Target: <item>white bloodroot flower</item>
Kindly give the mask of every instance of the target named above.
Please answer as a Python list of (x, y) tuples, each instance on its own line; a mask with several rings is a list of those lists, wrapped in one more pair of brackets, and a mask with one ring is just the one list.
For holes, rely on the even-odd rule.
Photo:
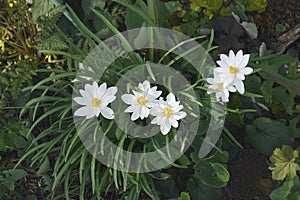
[(132, 122), (138, 119), (139, 118), (143, 119), (148, 117), (150, 112), (150, 109), (156, 99), (160, 96), (162, 92), (161, 91), (157, 91), (157, 87), (150, 87), (150, 85), (149, 81), (145, 80), (143, 83), (139, 83), (138, 88), (142, 91), (140, 92), (133, 90), (133, 95), (131, 94), (125, 94), (120, 97), (123, 101), (123, 102), (130, 105), (124, 112), (131, 113), (132, 113), (131, 118)]
[(161, 98), (162, 99), (158, 100), (156, 104), (151, 108), (150, 113), (151, 115), (156, 117), (151, 121), (151, 124), (156, 124), (160, 126), (160, 129), (163, 135), (165, 135), (171, 130), (171, 126), (172, 126), (177, 129), (178, 125), (178, 120), (182, 119), (183, 118), (187, 115), (186, 112), (182, 111), (183, 107), (184, 106), (180, 105), (180, 101), (176, 101), (176, 99), (173, 93), (169, 93), (165, 101)]
[(230, 49), (229, 56), (229, 57), (224, 54), (221, 54), (220, 57), (221, 60), (217, 61), (217, 65), (221, 66), (214, 69), (215, 74), (218, 74), (224, 81), (224, 85), (233, 85), (237, 89), (239, 93), (243, 94), (245, 91), (244, 87), (243, 80), (245, 80), (245, 75), (248, 75), (253, 72), (253, 69), (249, 67), (246, 67), (249, 61), (250, 55), (248, 54), (243, 55), (243, 51), (239, 50), (235, 56), (234, 52)]
[(209, 94), (214, 93), (216, 93), (216, 97), (218, 101), (227, 102), (229, 102), (229, 92), (236, 92), (236, 88), (231, 85), (225, 85), (224, 81), (223, 80), (220, 76), (218, 76), (215, 74), (214, 78), (209, 78), (208, 77), (207, 82), (212, 85), (210, 85), (208, 86), (209, 90), (207, 93)]
[(103, 117), (109, 119), (113, 119), (114, 117), (114, 113), (112, 109), (108, 107), (107, 107), (109, 103), (113, 102), (116, 98), (117, 87), (109, 87), (108, 89), (106, 83), (102, 83), (98, 88), (98, 84), (94, 81), (92, 85), (90, 84), (86, 84), (85, 86), (85, 90), (81, 90), (79, 91), (82, 96), (83, 97), (75, 97), (74, 100), (77, 104), (85, 106), (76, 110), (74, 113), (75, 116), (85, 116), (87, 120), (95, 116), (98, 117), (100, 113), (101, 113)]

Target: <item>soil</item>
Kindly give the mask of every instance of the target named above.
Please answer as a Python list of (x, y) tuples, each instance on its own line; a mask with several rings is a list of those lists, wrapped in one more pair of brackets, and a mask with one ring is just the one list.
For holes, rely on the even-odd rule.
[(248, 200), (256, 199), (259, 200), (266, 200), (270, 199), (269, 195), (275, 188), (275, 184), (272, 180), (271, 173), (268, 169), (269, 164), (267, 158), (263, 155), (253, 150), (250, 146), (246, 146), (246, 148), (237, 159), (233, 161), (228, 164), (230, 175), (230, 180), (228, 184), (224, 190), (226, 200), (241, 200), (239, 199)]

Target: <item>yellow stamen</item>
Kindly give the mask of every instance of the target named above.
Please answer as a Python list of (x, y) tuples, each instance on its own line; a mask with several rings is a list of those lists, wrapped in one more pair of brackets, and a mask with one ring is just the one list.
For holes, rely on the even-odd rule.
[(171, 108), (167, 107), (165, 107), (163, 111), (163, 115), (167, 118), (170, 118), (172, 116), (173, 112)]
[(145, 106), (148, 102), (148, 101), (144, 96), (140, 96), (137, 100), (137, 103), (141, 106)]
[(239, 69), (233, 66), (230, 66), (229, 70), (231, 74), (236, 74), (239, 70)]
[(223, 90), (224, 88), (224, 87), (223, 83), (220, 83), (217, 85), (219, 90)]
[(92, 101), (92, 105), (93, 107), (97, 107), (101, 104), (101, 100), (100, 100), (97, 98), (93, 98)]

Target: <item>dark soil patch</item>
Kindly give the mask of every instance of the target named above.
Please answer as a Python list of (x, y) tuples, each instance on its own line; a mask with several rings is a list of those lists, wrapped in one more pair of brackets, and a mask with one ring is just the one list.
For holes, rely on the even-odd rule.
[(230, 181), (225, 189), (227, 196), (225, 199), (241, 199), (250, 200), (254, 199), (265, 200), (270, 199), (269, 195), (275, 188), (274, 182), (272, 180), (271, 173), (268, 169), (268, 163), (267, 158), (263, 155), (256, 152), (251, 147), (247, 146), (246, 148), (236, 160), (229, 163)]

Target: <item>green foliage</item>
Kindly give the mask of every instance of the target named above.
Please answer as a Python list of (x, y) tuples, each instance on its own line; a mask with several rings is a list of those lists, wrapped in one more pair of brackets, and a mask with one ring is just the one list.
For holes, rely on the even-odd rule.
[(291, 147), (289, 146), (283, 145), (281, 149), (277, 148), (274, 150), (272, 155), (270, 158), (271, 164), (269, 168), (272, 172), (272, 178), (275, 180), (284, 180), (285, 178), (288, 180), (293, 179), (296, 175), (296, 171), (300, 169), (299, 164), (295, 163), (296, 158), (298, 157), (299, 152)]
[(33, 1), (32, 12), (32, 17), (34, 22), (38, 22), (37, 21), (40, 16), (44, 16), (49, 13), (49, 12), (53, 7), (54, 9), (54, 5), (52, 1), (53, 0), (35, 0)]
[[(31, 98), (23, 107), (20, 116), (32, 119), (33, 123), (29, 128), (15, 122), (9, 122), (0, 136), (0, 150), (21, 149), (27, 148), (17, 166), (29, 159), (31, 166), (38, 166), (37, 173), (45, 185), (44, 189), (50, 192), (49, 198), (55, 194), (55, 199), (104, 199), (108, 198), (135, 200), (144, 198), (161, 199), (178, 197), (177, 200), (203, 199), (222, 199), (222, 189), (229, 182), (229, 173), (227, 169), (228, 153), (221, 150), (221, 141), (209, 158), (199, 159), (197, 154), (211, 114), (208, 110), (210, 102), (206, 101), (207, 95), (203, 88), (205, 83), (198, 74), (190, 68), (189, 63), (170, 56), (171, 52), (165, 52), (146, 50), (138, 53), (132, 52), (118, 60), (109, 68), (101, 80), (113, 86), (120, 76), (133, 66), (141, 64), (149, 58), (154, 62), (160, 56), (160, 62), (181, 70), (191, 81), (198, 96), (203, 98), (203, 102), (193, 99), (201, 108), (201, 120), (198, 134), (191, 148), (174, 163), (162, 170), (154, 173), (136, 174), (118, 171), (103, 165), (92, 156), (83, 145), (78, 135), (86, 129), (76, 130), (73, 122), (72, 107), (72, 99), (73, 83), (79, 64), (92, 49), (104, 39), (114, 34), (120, 34), (119, 29), (129, 29), (145, 26), (170, 27), (196, 37), (194, 39), (200, 40), (208, 52), (216, 48), (212, 46), (213, 38), (209, 20), (215, 14), (226, 15), (230, 14), (230, 8), (223, 6), (223, 0), (192, 0), (191, 5), (192, 11), (185, 8), (181, 2), (163, 2), (159, 0), (116, 1), (82, 1), (82, 9), (85, 16), (81, 21), (69, 5), (63, 6), (57, 1), (35, 0), (32, 6), (33, 20), (37, 29), (32, 38), (37, 38), (37, 42), (30, 42), (30, 51), (34, 51), (35, 58), (31, 57), (29, 63), (23, 56), (17, 64), (6, 63), (0, 75), (0, 83), (6, 86), (0, 89), (5, 92), (12, 86), (14, 98), (19, 95), (18, 90), (24, 86), (24, 82), (36, 74), (35, 78), (23, 91), (31, 94)], [(274, 114), (274, 104), (279, 104), (289, 109), (288, 114), (294, 113), (295, 97), (299, 91), (297, 87), (298, 81), (284, 76), (279, 66), (292, 60), (281, 58), (253, 58), (251, 65), (262, 70), (247, 83), (246, 88), (252, 87), (253, 93), (244, 94), (255, 103), (268, 109), (263, 103), (256, 102), (260, 88)], [(270, 156), (273, 149), (284, 144), (293, 144), (293, 138), (299, 137), (298, 125), (299, 119), (291, 120), (288, 127), (279, 122), (260, 117), (247, 127), (247, 139), (256, 149)], [(156, 136), (150, 139), (138, 139), (128, 136), (113, 123), (100, 118), (101, 127), (107, 128), (106, 134), (119, 147), (129, 151), (150, 151), (157, 150), (171, 139), (173, 133), (166, 137)], [(238, 125), (244, 125), (244, 112), (254, 111), (250, 109), (243, 110), (243, 99), (239, 96), (234, 96), (229, 116), (232, 123)], [(178, 168), (194, 169), (194, 174), (189, 180), (182, 193), (178, 192), (177, 183), (172, 172)], [(243, 10), (238, 20), (251, 37), (256, 37), (255, 27)], [(6, 171), (0, 178), (10, 180), (9, 189), (13, 189), (14, 182), (25, 176), (22, 172)], [(243, 1), (247, 11), (262, 11), (266, 6), (265, 1), (250, 1)], [(73, 35), (65, 35), (56, 24), (64, 25), (61, 19), (67, 20), (77, 29)], [(35, 69), (45, 61), (44, 55), (63, 59), (57, 64), (49, 63), (41, 69)], [(280, 162), (285, 163), (285, 151), (274, 150), (278, 153), (272, 157), (275, 166)], [(243, 148), (226, 128), (224, 137), (233, 145)], [(135, 42), (143, 42), (143, 32), (135, 38)], [(210, 40), (204, 38), (203, 34), (211, 34)], [(172, 90), (172, 79), (165, 79), (171, 83), (169, 89)], [(112, 159), (118, 159), (118, 155), (112, 155)], [(11, 48), (6, 40), (5, 47)], [(208, 17), (200, 18), (201, 13)], [(19, 78), (24, 75), (25, 81)], [(220, 113), (213, 116), (218, 118)], [(12, 76), (16, 81), (11, 81)], [(50, 159), (55, 155), (55, 160)], [(98, 74), (96, 70), (93, 76)]]
[(191, 3), (191, 9), (197, 12), (200, 12), (203, 8), (203, 13), (211, 19), (212, 18), (214, 14), (218, 13), (223, 5), (223, 0), (192, 0)]
[[(37, 52), (36, 45), (38, 41), (36, 28), (32, 22), (31, 16), (29, 12), (29, 8), (27, 5), (25, 0), (21, 0), (11, 4), (7, 1), (1, 2), (0, 15), (1, 20), (0, 25), (1, 27), (0, 40), (3, 44), (0, 56), (0, 107), (4, 107), (11, 106), (16, 101), (23, 85), (33, 77), (32, 69), (36, 68), (40, 61)], [(5, 112), (3, 118), (6, 119), (6, 115)], [(0, 110), (0, 113), (3, 114), (3, 110)]]
[(288, 127), (278, 121), (272, 120), (268, 118), (256, 118), (258, 119), (254, 120), (252, 124), (246, 126), (246, 131), (247, 135), (245, 139), (246, 139), (246, 141), (253, 145), (255, 149), (262, 153), (266, 155), (271, 155), (274, 149), (283, 145), (292, 145), (293, 143), (293, 139), (292, 135), (289, 131)]
[(290, 200), (299, 200), (300, 198), (300, 181), (298, 176), (296, 176), (292, 179), (284, 182), (282, 186), (273, 191), (270, 195), (271, 200), (283, 200), (281, 199)]
[(191, 197), (191, 199), (212, 200), (210, 199), (221, 200), (222, 198), (222, 190), (219, 188), (215, 188), (207, 186), (197, 179), (191, 179), (188, 181), (188, 185), (187, 185), (189, 193)]
[(26, 138), (26, 135), (29, 129), (25, 126), (24, 122), (11, 119), (0, 129), (0, 152), (2, 151), (17, 150), (15, 149), (23, 150), (27, 148), (31, 142), (31, 138)]
[(247, 11), (256, 11), (261, 12), (265, 11), (265, 10), (267, 6), (267, 0), (245, 0), (245, 2), (244, 3)]
[(238, 4), (244, 7), (246, 12), (247, 11), (252, 11), (263, 12), (265, 9), (267, 5), (267, 1), (265, 0), (239, 0), (235, 2), (230, 2), (230, 4), (225, 6), (223, 5), (228, 1), (224, 0), (192, 0), (190, 6), (191, 9), (196, 12), (203, 12), (204, 15), (209, 17), (211, 20), (214, 15), (219, 14), (223, 16), (230, 15), (231, 15), (230, 8), (230, 7), (234, 6)]
[(211, 162), (212, 158), (210, 159), (199, 159), (197, 155), (193, 152), (191, 156), (195, 163), (194, 167), (195, 171), (193, 177), (195, 179), (210, 187), (219, 188), (226, 186), (226, 185), (229, 180), (229, 174), (227, 170), (224, 165), (219, 163), (214, 163), (217, 161)]
[[(265, 100), (270, 106), (272, 108), (272, 112), (277, 115), (284, 114), (285, 112), (290, 115), (296, 112), (295, 107), (295, 98), (300, 92), (300, 77), (296, 77), (290, 78), (286, 76), (286, 71), (284, 67), (285, 64), (294, 63), (296, 59), (287, 55), (281, 55), (277, 54), (272, 56), (265, 56), (260, 58), (254, 57), (251, 59), (258, 60), (258, 62), (248, 64), (256, 68), (261, 68), (261, 71), (258, 72), (260, 76), (264, 79), (260, 88)], [(283, 106), (284, 110), (280, 110), (280, 106)]]
[(15, 182), (27, 176), (28, 174), (25, 170), (21, 169), (11, 169), (9, 170), (0, 170), (0, 186), (4, 186), (11, 191), (15, 189)]
[(42, 14), (40, 13), (37, 18), (36, 21), (37, 26), (39, 31), (38, 32), (40, 43), (39, 41), (38, 48), (40, 50), (62, 50), (67, 48), (67, 44), (61, 33), (56, 31), (55, 30), (56, 25), (59, 20), (62, 16), (62, 15), (65, 10), (65, 6), (58, 6), (48, 10), (47, 13)]

